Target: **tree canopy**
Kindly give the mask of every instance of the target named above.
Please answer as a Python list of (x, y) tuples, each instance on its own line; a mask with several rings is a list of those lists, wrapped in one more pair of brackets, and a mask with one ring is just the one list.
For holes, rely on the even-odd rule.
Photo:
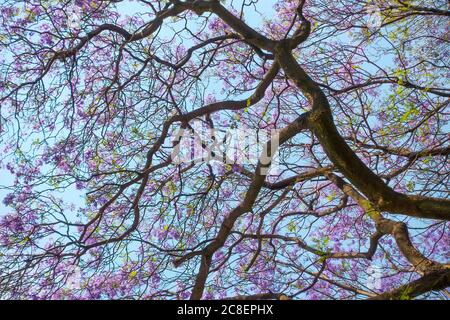
[[(450, 273), (449, 124), (449, 3), (443, 0), (89, 0), (0, 0), (0, 195), (4, 198), (0, 210), (0, 298), (12, 299), (382, 299), (449, 298)], [(264, 141), (258, 161), (175, 161), (174, 150), (187, 151), (178, 134), (183, 129), (197, 136), (201, 127), (217, 130), (241, 129), (245, 132), (276, 132), (276, 147), (271, 139)], [(216, 135), (208, 143), (219, 143)]]

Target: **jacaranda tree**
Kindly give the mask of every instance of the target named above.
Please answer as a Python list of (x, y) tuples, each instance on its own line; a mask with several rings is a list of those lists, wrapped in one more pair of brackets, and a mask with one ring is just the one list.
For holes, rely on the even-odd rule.
[[(449, 121), (449, 8), (446, 0), (106, 0), (0, 0), (0, 181), (3, 203), (0, 207), (0, 298), (7, 299), (377, 299), (449, 298), (450, 279)], [(244, 161), (239, 157), (217, 157), (226, 145), (220, 131), (239, 130), (246, 135), (266, 131), (277, 132), (263, 142), (257, 161)], [(202, 140), (201, 149), (207, 151), (208, 158), (190, 159), (190, 145), (182, 142), (180, 131)], [(215, 132), (208, 138), (201, 138), (200, 126)]]

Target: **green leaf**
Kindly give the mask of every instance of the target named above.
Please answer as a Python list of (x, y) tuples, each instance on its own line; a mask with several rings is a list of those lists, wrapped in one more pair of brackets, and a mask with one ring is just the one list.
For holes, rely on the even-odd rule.
[(297, 228), (296, 227), (295, 223), (292, 221), (288, 224), (287, 228), (289, 232), (295, 232)]
[(132, 279), (136, 277), (138, 273), (135, 269), (134, 271), (130, 272), (129, 277), (129, 279)]

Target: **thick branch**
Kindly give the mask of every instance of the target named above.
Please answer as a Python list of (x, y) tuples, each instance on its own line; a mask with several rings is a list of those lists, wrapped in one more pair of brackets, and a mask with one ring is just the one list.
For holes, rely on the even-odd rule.
[(312, 111), (308, 120), (308, 125), (320, 142), (326, 154), (336, 167), (372, 202), (381, 210), (415, 217), (450, 220), (450, 200), (419, 196), (409, 196), (395, 191), (391, 188), (378, 176), (363, 163), (348, 145), (338, 131), (334, 123), (328, 99), (320, 88), (299, 65), (285, 45), (279, 44), (275, 51), (276, 59), (286, 74), (305, 95), (308, 99), (312, 106)]

